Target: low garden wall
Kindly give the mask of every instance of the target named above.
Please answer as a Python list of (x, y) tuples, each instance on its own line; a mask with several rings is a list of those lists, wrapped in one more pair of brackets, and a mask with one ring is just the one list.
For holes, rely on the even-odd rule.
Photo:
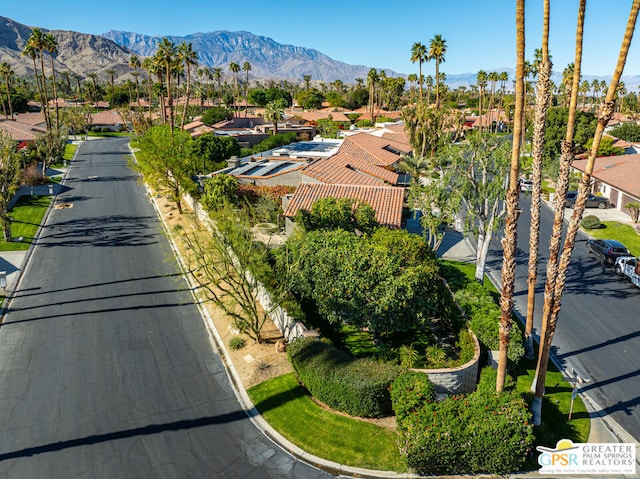
[(466, 394), (475, 391), (478, 377), (480, 357), (480, 346), (477, 337), (470, 331), (473, 337), (475, 350), (473, 359), (461, 366), (454, 368), (432, 369), (411, 369), (414, 371), (425, 373), (433, 384), (436, 393), (449, 395), (460, 394)]

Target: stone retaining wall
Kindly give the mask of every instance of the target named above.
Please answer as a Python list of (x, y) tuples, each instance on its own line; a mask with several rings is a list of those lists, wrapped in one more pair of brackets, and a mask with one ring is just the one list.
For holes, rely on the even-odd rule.
[(428, 378), (434, 385), (435, 392), (438, 394), (445, 394), (449, 395), (458, 394), (467, 394), (475, 391), (477, 383), (480, 355), (480, 345), (474, 333), (470, 331), (474, 340), (475, 353), (473, 359), (461, 366), (454, 368), (432, 369), (412, 369), (427, 374)]

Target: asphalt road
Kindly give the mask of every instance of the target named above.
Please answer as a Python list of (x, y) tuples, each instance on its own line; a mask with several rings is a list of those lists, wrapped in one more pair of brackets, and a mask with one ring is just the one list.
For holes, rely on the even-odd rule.
[[(586, 249), (586, 236), (580, 232), (572, 255), (553, 344), (553, 352), (567, 372), (573, 369), (590, 382), (581, 385), (580, 392), (588, 394), (600, 408), (597, 412), (604, 413), (613, 419), (638, 441), (640, 440), (640, 289), (619, 278), (610, 267), (604, 268)], [(514, 299), (516, 308), (525, 318), (527, 307), (527, 267), (529, 250), (528, 245), (530, 218), (530, 196), (521, 194), (520, 205), (523, 211), (519, 220), (518, 233), (516, 293)], [(553, 216), (553, 212), (549, 206), (543, 206), (542, 211), (540, 256), (534, 327), (536, 336), (540, 333), (544, 284)], [(496, 277), (500, 277), (502, 254), (497, 238), (494, 243), (493, 254), (487, 265)]]
[(172, 255), (148, 197), (127, 166), (127, 139), (107, 139), (83, 143), (57, 201), (72, 207), (51, 211), (0, 331), (0, 478), (210, 478), (318, 478), (331, 476), (292, 458), (258, 431), (237, 402), (221, 361), (213, 349), (207, 331)]

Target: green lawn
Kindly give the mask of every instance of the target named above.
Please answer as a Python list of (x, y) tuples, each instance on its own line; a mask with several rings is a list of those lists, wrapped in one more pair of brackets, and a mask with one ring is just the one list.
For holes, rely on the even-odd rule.
[(601, 224), (603, 225), (600, 229), (594, 230), (584, 230), (591, 236), (600, 239), (613, 239), (622, 242), (629, 250), (632, 255), (636, 256), (640, 256), (640, 237), (631, 226), (615, 222), (606, 221)]
[(262, 383), (249, 389), (248, 394), (260, 413), (272, 427), (294, 444), (313, 455), (348, 466), (391, 471), (407, 472), (407, 469), (397, 447), (395, 432), (361, 420), (354, 419), (333, 413), (321, 407), (310, 398), (291, 373)]
[(76, 150), (77, 150), (78, 145), (77, 144), (67, 143), (65, 146), (65, 150), (63, 156), (63, 160), (71, 161), (72, 160)]
[(40, 197), (22, 196), (10, 212), (14, 220), (11, 228), (13, 238), (23, 237), (23, 242), (14, 242), (8, 243), (0, 240), (0, 251), (12, 251), (27, 250), (32, 242), (35, 236), (50, 202), (51, 198), (47, 196)]

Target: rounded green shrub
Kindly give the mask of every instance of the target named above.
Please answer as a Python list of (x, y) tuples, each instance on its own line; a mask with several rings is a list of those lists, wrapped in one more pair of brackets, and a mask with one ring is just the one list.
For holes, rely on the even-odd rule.
[(581, 224), (582, 228), (589, 230), (599, 229), (603, 226), (600, 220), (597, 216), (593, 215), (588, 215), (582, 219)]
[(452, 396), (435, 403), (430, 395), (421, 398), (422, 388), (414, 383), (423, 380), (415, 376), (401, 376), (392, 386), (393, 405), (399, 412), (397, 416), (400, 449), (411, 469), (420, 475), (479, 474), (489, 474), (506, 475), (520, 469), (533, 445), (534, 439), (531, 417), (525, 402), (516, 390), (510, 389), (496, 394), (495, 387), (495, 373), (489, 367), (482, 372), (481, 381), (477, 391), (465, 396)]
[(402, 370), (399, 366), (364, 358), (356, 359), (348, 353), (324, 341), (311, 338), (300, 338), (287, 346), (287, 352), (299, 381), (317, 399), (332, 408), (358, 417), (382, 417), (390, 414), (392, 410), (389, 386)]

